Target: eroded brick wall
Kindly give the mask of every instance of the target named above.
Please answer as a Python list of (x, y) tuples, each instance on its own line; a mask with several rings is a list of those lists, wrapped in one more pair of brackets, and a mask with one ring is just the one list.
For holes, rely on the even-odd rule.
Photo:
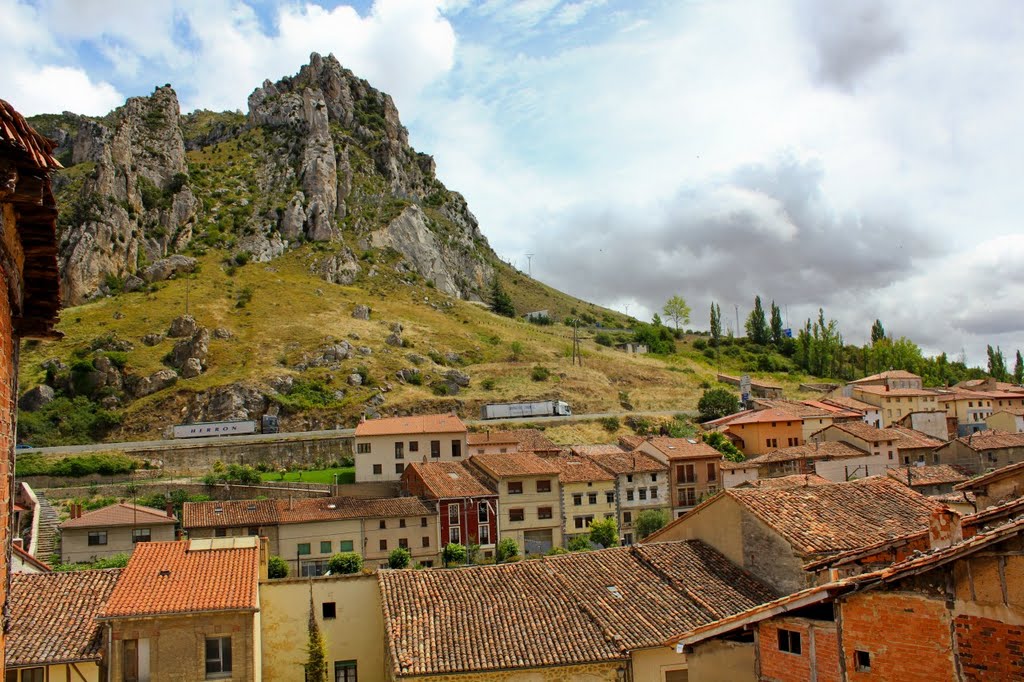
[[(876, 592), (870, 591), (853, 595), (841, 604), (842, 650), (848, 680), (945, 680), (956, 679), (950, 641), (950, 616), (943, 601), (908, 592)], [(856, 654), (857, 650), (866, 652), (870, 658), (870, 670), (857, 670)]]
[[(12, 325), (7, 274), (0, 265), (0, 549), (0, 604), (6, 606), (8, 590), (11, 512), (11, 487), (12, 463), (15, 434), (17, 368), (15, 362), (15, 344)], [(0, 664), (4, 663), (4, 641), (3, 628), (0, 628)], [(0, 232), (4, 226), (0, 223)], [(6, 619), (6, 608), (3, 615)]]
[[(827, 682), (840, 680), (838, 647), (836, 626), (833, 622), (812, 620), (805, 618), (777, 618), (761, 623), (758, 629), (758, 660), (761, 680), (765, 682), (808, 682), (812, 680)], [(800, 654), (779, 650), (779, 629), (800, 633)]]
[(954, 619), (954, 628), (957, 648), (963, 679), (971, 681), (1004, 680), (1024, 680), (1024, 626), (1007, 624), (999, 621), (981, 617), (961, 615)]

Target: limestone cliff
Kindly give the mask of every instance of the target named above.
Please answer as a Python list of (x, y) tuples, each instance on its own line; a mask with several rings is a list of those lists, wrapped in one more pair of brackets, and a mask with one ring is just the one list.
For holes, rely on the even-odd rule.
[(436, 177), (433, 158), (413, 150), (392, 99), (342, 67), (334, 57), (315, 54), (297, 75), (261, 84), (248, 98), (248, 115), (201, 111), (181, 117), (177, 98), (170, 86), (159, 87), (149, 97), (136, 97), (101, 120), (68, 114), (38, 118), (35, 124), (58, 141), (68, 167), (57, 187), (62, 208), (60, 257), (65, 300), (73, 304), (97, 295), (116, 293), (128, 281), (132, 288), (154, 280), (144, 272), (154, 262), (173, 254), (201, 255), (211, 248), (225, 250), (238, 261), (269, 261), (306, 242), (319, 243), (326, 254), (313, 260), (310, 268), (331, 283), (351, 284), (367, 274), (355, 253), (384, 248), (399, 255), (388, 262), (400, 272), (414, 272), (451, 296), (477, 299), (493, 275), (493, 255), (462, 195), (448, 190)]

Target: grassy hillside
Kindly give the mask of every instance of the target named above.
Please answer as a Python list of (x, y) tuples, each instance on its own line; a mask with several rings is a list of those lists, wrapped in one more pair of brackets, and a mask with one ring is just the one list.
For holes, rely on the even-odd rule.
[[(96, 339), (112, 334), (135, 345), (125, 356), (128, 372), (147, 375), (164, 368), (163, 359), (176, 341), (169, 338), (150, 348), (139, 341), (146, 334), (165, 332), (173, 319), (188, 310), (202, 326), (229, 329), (232, 338), (211, 340), (208, 370), (197, 378), (179, 380), (177, 385), (113, 410), (122, 416), (122, 424), (105, 436), (109, 440), (158, 437), (167, 425), (177, 423), (192, 394), (235, 382), (253, 384), (273, 396), (268, 386), (277, 377), (292, 375), (299, 389), (277, 399), (282, 405), (282, 427), (291, 430), (356, 423), (367, 401), (385, 389), (381, 413), (455, 410), (465, 417), (476, 417), (482, 403), (558, 397), (569, 401), (577, 413), (615, 411), (627, 403), (637, 410), (693, 410), (704, 387), (714, 384), (715, 366), (687, 340), (679, 342), (677, 353), (666, 356), (630, 356), (585, 340), (583, 367), (571, 363), (571, 328), (559, 323), (543, 326), (495, 315), (481, 305), (449, 298), (427, 285), (386, 268), (360, 286), (330, 285), (309, 272), (310, 263), (324, 254), (314, 245), (306, 245), (270, 263), (229, 267), (223, 263), (227, 253), (213, 248), (200, 259), (200, 271), (190, 280), (169, 280), (148, 292), (124, 293), (63, 311), (58, 329), (65, 335), (62, 341), (27, 344), (22, 356), (21, 386), (26, 389), (45, 380), (42, 362), (55, 357), (68, 364), (86, 355)], [(520, 311), (547, 308), (558, 321), (578, 311), (619, 327), (627, 322), (623, 316), (565, 295), (506, 267), (499, 274)], [(372, 355), (345, 360), (339, 369), (315, 368), (299, 371), (294, 366), (323, 344), (343, 341), (372, 349)], [(471, 375), (471, 384), (454, 396), (439, 395), (435, 385), (445, 372), (454, 368)], [(384, 342), (396, 321), (404, 327), (405, 348), (391, 347)], [(803, 375), (756, 374), (795, 390)], [(397, 371), (414, 367), (422, 371), (420, 385), (399, 381)], [(739, 371), (747, 358), (722, 355), (724, 371)], [(346, 383), (349, 374), (362, 370), (370, 384), (354, 388)], [(352, 310), (360, 303), (372, 308), (370, 321), (352, 319)], [(546, 380), (534, 380), (537, 366), (549, 370)], [(446, 360), (448, 353), (459, 354), (459, 361)]]

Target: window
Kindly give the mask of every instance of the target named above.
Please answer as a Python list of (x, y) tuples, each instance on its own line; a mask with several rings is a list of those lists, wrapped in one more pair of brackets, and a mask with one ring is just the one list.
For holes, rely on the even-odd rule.
[(770, 438), (766, 439), (766, 446), (769, 447), (776, 448), (778, 447), (778, 443), (777, 438)]
[(627, 501), (634, 501), (634, 490), (630, 489), (626, 491), (626, 497)]
[(335, 662), (334, 678), (334, 682), (357, 682), (357, 662), (353, 660)]
[(715, 462), (707, 462), (707, 481), (715, 481), (717, 478), (717, 474), (718, 464)]
[(678, 506), (692, 506), (696, 505), (696, 489), (692, 487), (686, 487), (677, 489), (678, 501)]
[(460, 440), (452, 440), (452, 456), (455, 458), (461, 457), (462, 447), (461, 449), (462, 444)]
[(597, 500), (598, 496), (596, 492), (591, 492), (593, 493), (588, 493), (588, 504), (597, 504)]
[(552, 519), (552, 507), (538, 507), (538, 519)]
[(427, 527), (428, 524), (427, 519), (426, 517), (421, 517), (421, 527)]
[(631, 474), (627, 474), (626, 479), (626, 480), (628, 483), (632, 483), (633, 481), (633, 475)]
[(107, 531), (88, 531), (88, 545), (92, 546), (107, 545)]
[(632, 533), (625, 533), (623, 536), (623, 544), (626, 545), (631, 545), (633, 542), (633, 538)]
[(330, 554), (332, 551), (332, 541), (320, 541), (320, 554)]
[[(20, 678), (21, 682), (45, 682), (45, 668), (41, 667), (36, 667), (32, 668), (24, 668), (20, 670)], [(10, 679), (15, 682), (14, 678), (18, 673), (12, 670), (8, 674), (14, 674)]]
[(403, 549), (408, 549), (408, 540), (405, 538), (400, 538), (398, 542), (398, 546)]
[(638, 491), (640, 501), (641, 500), (646, 500), (647, 498), (647, 489), (641, 487)]
[(381, 475), (382, 473), (382, 464), (374, 464), (373, 467), (373, 474), (376, 475)]
[(520, 508), (518, 509), (509, 509), (509, 522), (524, 521), (524, 510)]
[(352, 552), (354, 547), (353, 541), (349, 540), (343, 540), (339, 542), (339, 552)]
[(448, 532), (449, 538), (449, 543), (460, 544), (461, 542), (461, 530), (459, 526), (454, 526), (449, 528)]
[(800, 633), (793, 631), (779, 628), (778, 632), (778, 647), (780, 651), (798, 655), (802, 653)]
[(613, 491), (609, 491), (605, 493), (606, 499), (606, 504), (610, 504), (614, 503), (615, 499), (615, 494)]
[(357, 454), (369, 454), (371, 451), (371, 443), (357, 443)]
[(799, 445), (798, 440), (797, 438), (787, 438), (787, 443), (789, 447), (794, 447)]
[(134, 638), (129, 640), (124, 640), (122, 646), (122, 658), (123, 676), (124, 682), (138, 682), (139, 678), (139, 641)]
[(432, 440), (430, 444), (430, 453), (432, 458), (440, 458), (440, 441), (436, 440)]
[(404, 444), (401, 442), (395, 442), (394, 447), (395, 459), (404, 459)]
[(657, 499), (658, 495), (658, 491), (657, 487), (652, 487), (649, 489), (650, 493), (650, 498), (653, 499)]
[(508, 494), (522, 494), (523, 490), (523, 485), (521, 481), (512, 481), (507, 484), (508, 486)]
[(871, 668), (870, 653), (862, 650), (855, 650), (855, 667), (857, 672), (870, 672)]
[(594, 519), (594, 515), (587, 515), (585, 516), (580, 516), (574, 517), (574, 524), (575, 528), (580, 529), (588, 528)]
[(696, 483), (696, 468), (694, 464), (683, 464), (676, 466), (676, 472), (677, 482), (682, 483)]
[(404, 465), (401, 463), (396, 463), (395, 466), (395, 473), (401, 475), (404, 471)]
[(387, 525), (386, 520), (383, 519), (379, 521), (379, 529), (386, 529)]
[(408, 450), (410, 453), (414, 452), (418, 452), (418, 448), (419, 444), (418, 441), (410, 441), (408, 444)]
[(624, 512), (623, 513), (623, 522), (624, 524), (628, 524), (632, 523), (632, 513), (628, 511)]
[(491, 544), (490, 537), (490, 530), (489, 525), (480, 525), (479, 528), (479, 544), (484, 545)]
[(336, 619), (336, 602), (322, 602), (322, 617), (325, 619)]
[(379, 540), (379, 550), (382, 551), (387, 551), (388, 547), (388, 544), (386, 539), (383, 539)]
[(232, 671), (231, 642), (231, 637), (206, 638), (206, 654), (205, 669), (207, 678), (225, 677), (229, 677)]
[(650, 475), (650, 479), (652, 482), (656, 482), (657, 480), (657, 473), (653, 473)]
[(299, 543), (297, 546), (297, 554), (301, 556), (303, 555), (307, 555), (311, 554), (311, 548), (310, 543)]
[(536, 484), (536, 488), (538, 493), (546, 493), (551, 491), (551, 480), (538, 480)]
[(258, 536), (259, 534), (259, 528), (257, 527), (248, 527), (247, 531), (247, 535), (250, 536)]
[(459, 508), (457, 504), (449, 504), (448, 509), (449, 523), (451, 524), (458, 525), (460, 520), (460, 515)]
[(431, 547), (430, 546), (430, 537), (428, 536), (423, 536), (422, 539), (422, 547), (427, 548)]
[(478, 505), (478, 523), (485, 524), (489, 522), (489, 512), (488, 507), (486, 502), (479, 502)]

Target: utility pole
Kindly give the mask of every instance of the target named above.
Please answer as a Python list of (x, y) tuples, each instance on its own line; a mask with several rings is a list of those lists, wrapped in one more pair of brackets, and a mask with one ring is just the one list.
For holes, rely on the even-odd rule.
[(629, 314), (628, 312), (630, 305), (630, 303), (625, 303), (624, 305), (625, 309), (625, 313), (628, 319)]
[(739, 321), (738, 308), (738, 304), (734, 304), (735, 309), (736, 321), (736, 338), (739, 338)]
[(528, 260), (528, 277), (529, 275), (532, 279), (532, 257), (536, 254), (528, 253), (530, 254), (525, 254)]
[(578, 363), (582, 368), (582, 355), (580, 347), (580, 341), (578, 331), (578, 320), (574, 320), (573, 332), (572, 363), (574, 366)]

